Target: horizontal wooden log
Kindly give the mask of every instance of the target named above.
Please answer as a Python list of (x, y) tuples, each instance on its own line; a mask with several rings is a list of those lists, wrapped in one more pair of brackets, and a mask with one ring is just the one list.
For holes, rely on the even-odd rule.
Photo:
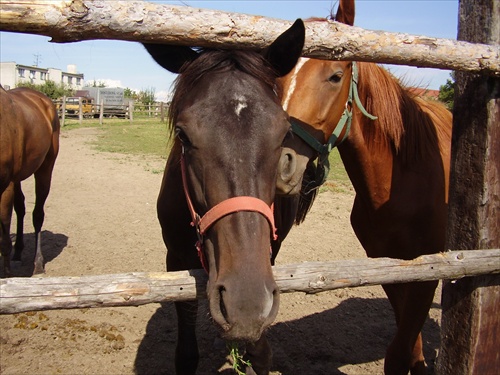
[[(21, 0), (1, 0), (0, 30), (45, 35), (51, 37), (53, 42), (71, 42), (95, 39), (110, 39), (134, 41), (144, 41), (204, 47), (216, 47), (248, 49), (261, 49), (267, 46), (290, 25), (290, 21), (212, 10), (203, 10), (189, 7), (158, 4), (141, 1), (68, 0), (64, 1)], [(308, 22), (303, 56), (333, 60), (348, 60), (376, 62), (475, 72), (481, 71), (493, 75), (500, 76), (500, 45), (473, 44), (459, 41), (398, 33), (366, 30), (334, 22)]]
[[(0, 314), (7, 314), (38, 310), (123, 306), (134, 306), (157, 302), (189, 300), (206, 297), (207, 274), (202, 269), (189, 271), (154, 273), (136, 273), (73, 277), (49, 277), (13, 278), (0, 280)], [(297, 292), (316, 293), (339, 288), (443, 279), (453, 279), (482, 274), (500, 274), (500, 249), (490, 250), (458, 251), (427, 255), (408, 261), (386, 258), (345, 260), (330, 262), (311, 262), (274, 266), (274, 276), (282, 293)]]

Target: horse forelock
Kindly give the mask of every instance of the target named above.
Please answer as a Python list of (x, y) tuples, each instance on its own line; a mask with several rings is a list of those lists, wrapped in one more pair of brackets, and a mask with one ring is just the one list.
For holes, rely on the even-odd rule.
[(199, 57), (191, 63), (184, 67), (180, 74), (176, 79), (174, 85), (174, 92), (170, 108), (169, 115), (170, 125), (172, 129), (183, 106), (200, 79), (209, 73), (218, 72), (240, 71), (255, 78), (263, 83), (276, 93), (278, 99), (281, 95), (281, 89), (276, 84), (276, 73), (266, 61), (262, 55), (256, 52), (237, 50), (212, 50), (208, 49), (202, 51)]

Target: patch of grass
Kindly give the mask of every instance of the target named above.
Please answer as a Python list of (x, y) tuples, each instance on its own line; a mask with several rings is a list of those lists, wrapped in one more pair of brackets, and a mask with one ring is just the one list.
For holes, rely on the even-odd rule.
[(102, 130), (97, 136), (97, 140), (93, 143), (93, 147), (99, 151), (138, 155), (152, 155), (166, 158), (168, 152), (170, 148), (170, 141), (169, 131), (166, 124), (155, 118), (134, 119), (132, 125), (128, 119), (105, 119), (102, 126), (99, 124), (99, 120), (92, 119), (83, 121), (82, 126), (76, 121), (72, 121), (64, 125), (64, 130), (70, 130), (85, 127), (98, 128)]
[[(132, 124), (126, 119), (106, 118), (101, 126), (98, 119), (85, 119), (81, 126), (77, 120), (66, 120), (63, 131), (69, 131), (83, 127), (88, 128), (97, 128), (101, 130), (93, 146), (98, 151), (138, 155), (152, 155), (166, 158), (170, 149), (170, 137), (169, 130), (166, 123), (162, 123), (158, 118), (135, 118)], [(321, 191), (326, 190), (344, 192), (352, 190), (352, 186), (341, 159), (338, 151), (335, 147), (332, 151), (329, 157), (330, 165), (330, 171), (326, 183), (321, 187)], [(153, 173), (162, 173), (162, 171), (153, 171)]]
[(337, 148), (334, 148), (331, 152), (329, 156), (330, 167), (330, 171), (326, 181), (322, 188), (328, 190), (344, 192), (352, 190), (352, 185), (344, 166)]

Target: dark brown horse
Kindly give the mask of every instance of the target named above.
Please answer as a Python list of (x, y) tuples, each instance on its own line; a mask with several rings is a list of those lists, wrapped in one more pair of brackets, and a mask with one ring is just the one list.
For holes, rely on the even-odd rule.
[[(278, 311), (279, 291), (273, 277), (270, 259), (270, 247), (275, 231), (271, 206), (274, 200), (278, 163), (281, 156), (283, 139), (290, 133), (290, 124), (277, 94), (276, 78), (290, 72), (301, 54), (305, 32), (303, 22), (299, 20), (261, 54), (247, 51), (206, 50), (198, 51), (185, 47), (144, 44), (148, 51), (159, 64), (170, 71), (179, 73), (170, 110), (170, 118), (175, 136), (173, 148), (168, 159), (157, 204), (158, 215), (167, 252), (167, 270), (174, 271), (205, 267), (209, 276), (207, 291), (211, 315), (226, 340), (246, 342), (248, 357), (256, 374), (268, 374), (272, 354), (263, 332), (274, 320)], [(178, 319), (178, 339), (176, 351), (176, 370), (178, 374), (192, 374), (196, 371), (199, 354), (196, 342), (195, 324), (197, 311), (197, 301), (176, 303)]]
[[(315, 188), (324, 182), (329, 148), (337, 146), (349, 177), (355, 189), (356, 195), (351, 215), (351, 224), (368, 257), (385, 257), (412, 259), (420, 255), (443, 251), (445, 244), (452, 119), (451, 113), (438, 102), (428, 102), (416, 97), (387, 72), (376, 64), (301, 59), (291, 73), (283, 78), (283, 106), (291, 117), (295, 136), (286, 143), (290, 155), (296, 153), (296, 174), (279, 175), (278, 186), (283, 194), (295, 194), (301, 191), (301, 204), (297, 209), (297, 199), (289, 198), (279, 205), (287, 207), (298, 223), (303, 220), (316, 192)], [(397, 331), (385, 354), (385, 374), (424, 374), (425, 368), (420, 332), (432, 303), (437, 281), (383, 286), (395, 312)], [(354, 0), (341, 0), (335, 20), (352, 26), (354, 19)], [(289, 221), (281, 230), (285, 234), (291, 225)], [(335, 229), (325, 237), (335, 239)], [(319, 157), (317, 164), (312, 163)]]
[(23, 234), (23, 229), (25, 210), (25, 200), (21, 187), (21, 181), (34, 174), (36, 199), (33, 215), (36, 250), (34, 262), (34, 274), (44, 272), (43, 256), (41, 250), (41, 230), (44, 219), (44, 205), (50, 190), (52, 173), (59, 147), (59, 139), (60, 125), (55, 106), (49, 98), (43, 94), (27, 88), (18, 88), (6, 92), (0, 85), (0, 221), (0, 243), (5, 275), (10, 276), (10, 259), (12, 248), (12, 242), (10, 236), (10, 229), (13, 206), (17, 216), (17, 227), (14, 260), (21, 261), (21, 253), (24, 247)]

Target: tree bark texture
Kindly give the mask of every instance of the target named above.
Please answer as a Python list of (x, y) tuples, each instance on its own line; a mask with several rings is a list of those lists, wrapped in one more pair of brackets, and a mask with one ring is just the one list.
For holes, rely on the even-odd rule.
[[(0, 314), (8, 314), (34, 310), (62, 309), (140, 305), (157, 302), (189, 300), (205, 297), (207, 275), (204, 270), (191, 270), (187, 271), (156, 273), (136, 273), (73, 277), (49, 277), (13, 278), (0, 280)], [(458, 251), (428, 255), (410, 261), (386, 258), (347, 260), (331, 262), (312, 262), (275, 266), (273, 270), (275, 279), (282, 293), (297, 292), (314, 293), (341, 288), (383, 284), (422, 281), (440, 279), (457, 279), (471, 275), (500, 273), (500, 249), (484, 251)]]
[[(140, 1), (67, 0), (61, 1), (22, 0), (1, 0), (0, 30), (45, 35), (51, 37), (53, 42), (71, 42), (95, 39), (110, 39), (207, 47), (260, 50), (268, 46), (281, 33), (291, 25), (290, 21), (212, 10), (204, 10), (190, 7), (166, 5)], [(500, 45), (474, 44), (458, 41), (382, 31), (372, 31), (328, 21), (328, 22), (306, 22), (306, 40), (303, 56), (323, 59), (353, 61), (364, 61), (476, 72), (500, 76)]]
[[(455, 249), (480, 249), (497, 248), (500, 244), (500, 78), (457, 72), (456, 77), (455, 99), (452, 144), (452, 164), (450, 180), (450, 197), (447, 247)], [(437, 366), (439, 374), (491, 374), (498, 373), (500, 366), (500, 276), (463, 278), (455, 283), (444, 283), (442, 302), (443, 307), (441, 348)], [(459, 40), (500, 45), (500, 2), (496, 0), (461, 0), (459, 11)]]

